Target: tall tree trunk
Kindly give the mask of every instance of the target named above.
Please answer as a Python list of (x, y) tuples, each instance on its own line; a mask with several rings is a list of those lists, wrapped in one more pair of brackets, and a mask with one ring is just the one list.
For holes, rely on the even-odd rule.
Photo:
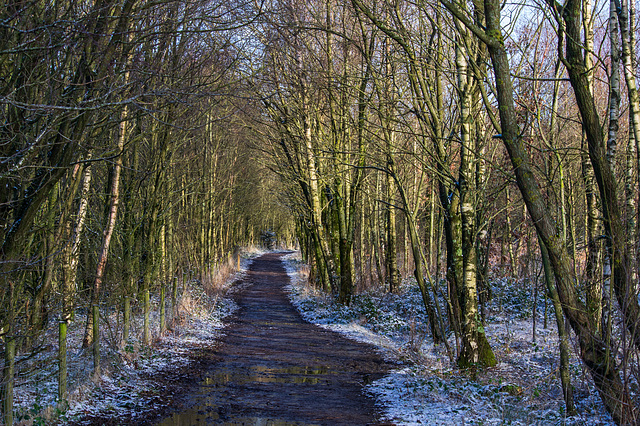
[(335, 273), (336, 269), (329, 245), (328, 240), (322, 219), (322, 210), (320, 200), (321, 196), (318, 185), (318, 177), (316, 165), (316, 160), (312, 142), (312, 130), (308, 115), (304, 115), (303, 122), (304, 138), (305, 142), (306, 164), (309, 175), (309, 191), (311, 199), (311, 206), (312, 220), (316, 242), (316, 253), (322, 255), (318, 260), (318, 266), (322, 265), (320, 269), (322, 276), (322, 280), (326, 289), (333, 292), (336, 288), (335, 281)]
[(615, 7), (620, 26), (622, 45), (622, 61), (627, 90), (629, 105), (629, 139), (627, 144), (627, 160), (625, 181), (626, 203), (626, 232), (628, 236), (628, 241), (637, 242), (628, 244), (627, 250), (629, 253), (631, 269), (630, 273), (632, 281), (636, 282), (638, 274), (638, 237), (635, 218), (636, 214), (635, 197), (633, 185), (633, 152), (640, 142), (640, 97), (636, 83), (635, 49), (634, 2), (629, 0), (622, 0), (620, 7)]
[(160, 253), (161, 271), (159, 283), (160, 287), (160, 334), (162, 335), (166, 330), (166, 300), (167, 268), (167, 251), (165, 235), (166, 231), (165, 223), (163, 223), (160, 230)]
[[(167, 278), (171, 283), (171, 314), (170, 327), (174, 327), (178, 316), (178, 305), (177, 282), (177, 276), (175, 260), (176, 258), (176, 251), (174, 245), (175, 238), (174, 233), (174, 218), (173, 214), (174, 208), (174, 203), (169, 203), (166, 220), (167, 222), (166, 227), (167, 261)], [(169, 186), (171, 194), (174, 183), (170, 184)]]
[(387, 215), (386, 232), (386, 261), (389, 284), (389, 291), (392, 293), (396, 293), (399, 287), (400, 279), (397, 257), (397, 234), (396, 213), (396, 209), (392, 195), (394, 193), (393, 189), (393, 179), (390, 174), (387, 174), (386, 185), (386, 196), (385, 198), (388, 203), (385, 210)]
[(570, 370), (569, 372), (570, 363), (569, 359), (570, 355), (569, 336), (566, 327), (561, 303), (555, 286), (553, 273), (547, 249), (540, 237), (538, 235), (539, 244), (544, 272), (544, 276), (546, 287), (553, 304), (557, 326), (559, 341), (560, 363), (560, 376), (567, 415), (571, 416), (575, 415), (576, 411), (573, 395), (573, 386), (571, 385)]
[[(425, 277), (426, 271), (424, 266), (422, 250), (414, 214), (410, 212), (410, 208), (409, 201), (403, 188), (394, 173), (394, 179), (404, 206), (407, 223), (409, 227), (412, 250), (415, 267), (414, 274), (420, 290), (427, 315), (434, 343), (438, 344), (443, 343), (447, 345), (446, 338), (437, 300), (432, 300)], [(393, 163), (391, 166), (391, 173), (393, 173)]]
[[(600, 263), (602, 247), (599, 237), (602, 233), (601, 229), (600, 212), (598, 206), (598, 194), (596, 190), (593, 168), (589, 160), (586, 135), (583, 127), (581, 146), (581, 171), (583, 184), (585, 188), (586, 213), (585, 224), (587, 250), (585, 269), (586, 303), (589, 314), (593, 317), (597, 332), (601, 333), (602, 315), (602, 298), (603, 286), (599, 274), (602, 270)], [(593, 24), (593, 6), (590, 0), (583, 0), (582, 6), (585, 53), (584, 59), (590, 93), (594, 93), (593, 58), (593, 45), (594, 41)], [(557, 92), (559, 84), (555, 82), (553, 89)]]
[(383, 255), (380, 232), (380, 212), (379, 203), (374, 199), (381, 196), (381, 177), (378, 172), (375, 179), (375, 193), (373, 199), (371, 202), (371, 210), (370, 225), (373, 251), (375, 270), (377, 279), (380, 284), (385, 283), (385, 273), (383, 263), (382, 261)]
[(583, 184), (585, 188), (586, 208), (586, 235), (587, 251), (585, 267), (585, 275), (586, 303), (589, 314), (593, 317), (596, 325), (596, 332), (600, 333), (601, 329), (602, 313), (602, 295), (603, 287), (598, 273), (601, 254), (601, 244), (598, 238), (600, 234), (600, 215), (598, 207), (598, 196), (596, 191), (593, 173), (593, 169), (589, 161), (587, 152), (584, 149), (581, 153), (581, 171)]
[(45, 221), (46, 227), (45, 229), (46, 235), (44, 243), (45, 249), (45, 267), (40, 287), (37, 291), (34, 299), (31, 322), (35, 335), (39, 334), (46, 325), (46, 320), (45, 313), (47, 309), (45, 299), (50, 292), (53, 281), (54, 273), (54, 257), (58, 249), (58, 245), (55, 228), (55, 211), (58, 198), (59, 182), (54, 187), (50, 194), (47, 209), (47, 213)]
[[(388, 170), (392, 170), (394, 162), (394, 150), (396, 150), (397, 138), (393, 115), (394, 111), (394, 105), (397, 101), (392, 85), (394, 76), (392, 65), (391, 44), (385, 40), (383, 48), (385, 52), (384, 63), (384, 79), (381, 87), (376, 86), (380, 97), (379, 116), (381, 121), (385, 146), (386, 166)], [(389, 291), (393, 293), (397, 292), (400, 282), (400, 274), (398, 264), (398, 250), (396, 201), (394, 195), (394, 179), (391, 173), (387, 173), (385, 182), (386, 222), (386, 266), (389, 283)]]
[(77, 269), (79, 261), (79, 251), (82, 234), (88, 210), (88, 200), (92, 175), (90, 165), (87, 165), (84, 170), (83, 177), (83, 183), (79, 206), (77, 211), (75, 229), (71, 233), (71, 219), (67, 223), (67, 233), (70, 237), (70, 241), (66, 245), (64, 251), (63, 276), (63, 293), (62, 297), (63, 301), (62, 314), (59, 323), (59, 347), (58, 396), (60, 400), (65, 400), (67, 393), (67, 332), (68, 324), (71, 322), (74, 306), (73, 298), (76, 291), (76, 285)]
[(626, 233), (628, 236), (628, 250), (630, 254), (631, 272), (632, 276), (631, 279), (637, 281), (638, 272), (637, 269), (637, 254), (635, 245), (638, 240), (636, 233), (636, 223), (635, 219), (636, 215), (636, 193), (634, 181), (634, 162), (635, 138), (631, 133), (626, 145), (625, 161), (626, 165), (625, 181), (626, 219)]
[(619, 23), (621, 36), (622, 46), (621, 52), (617, 52), (621, 57), (626, 84), (630, 111), (630, 134), (637, 142), (640, 138), (640, 97), (637, 86), (634, 61), (635, 49), (634, 43), (635, 33), (635, 29), (632, 23), (633, 14), (630, 17), (629, 8), (634, 6), (630, 0), (614, 1), (615, 5), (612, 10), (616, 12)]
[(5, 278), (6, 290), (8, 290), (8, 297), (4, 340), (5, 340), (3, 373), (2, 380), (2, 401), (3, 419), (5, 425), (13, 425), (13, 406), (15, 378), (16, 335), (15, 323), (16, 309), (16, 289), (13, 280)]
[(436, 262), (435, 257), (437, 253), (436, 245), (437, 241), (435, 238), (436, 228), (436, 217), (437, 213), (436, 206), (436, 187), (435, 182), (431, 182), (430, 198), (429, 221), (429, 237), (428, 235), (429, 265), (426, 266), (433, 271), (435, 268), (435, 264)]
[[(634, 247), (636, 258), (635, 268), (636, 270), (636, 281), (640, 271), (640, 140), (638, 137), (634, 137), (635, 149), (635, 155), (636, 189), (636, 201), (635, 222), (636, 226), (635, 233), (635, 243)], [(635, 2), (628, 2), (629, 20), (629, 24), (628, 26), (630, 29), (635, 28)], [(629, 31), (629, 39), (630, 52), (635, 52), (636, 40), (636, 31)], [(637, 67), (637, 61), (634, 55), (631, 55), (631, 65), (632, 75), (635, 75)], [(640, 125), (636, 126), (634, 122), (634, 128), (636, 129), (640, 128)], [(634, 120), (639, 116), (634, 115)]]
[(97, 265), (94, 283), (92, 289), (91, 309), (88, 315), (87, 326), (82, 346), (86, 348), (93, 344), (94, 364), (94, 377), (100, 377), (100, 344), (99, 333), (95, 333), (99, 328), (97, 322), (99, 315), (99, 309), (100, 293), (108, 257), (111, 240), (115, 227), (120, 199), (119, 187), (120, 185), (120, 175), (122, 166), (124, 145), (127, 131), (127, 109), (126, 106), (122, 114), (117, 134), (117, 142), (116, 157), (112, 171), (107, 223), (103, 233), (102, 246)]
[(352, 250), (353, 240), (352, 233), (349, 228), (347, 215), (348, 215), (346, 203), (342, 195), (343, 189), (341, 180), (339, 179), (336, 187), (335, 198), (338, 220), (339, 249), (340, 273), (340, 281), (339, 302), (347, 305), (350, 303), (354, 288), (353, 263), (353, 254)]
[[(158, 211), (159, 207), (156, 201), (156, 192), (154, 188), (151, 197), (151, 209), (146, 238), (147, 240), (147, 254), (145, 259), (142, 290), (143, 312), (143, 344), (148, 347), (151, 342), (151, 327), (150, 314), (151, 310), (150, 301), (150, 288), (157, 275), (155, 274), (157, 257), (156, 238), (157, 231)], [(155, 189), (159, 187), (156, 179)]]
[(477, 279), (478, 273), (478, 257), (476, 249), (476, 237), (477, 233), (476, 218), (476, 163), (477, 141), (472, 136), (472, 128), (471, 103), (474, 89), (472, 76), (467, 70), (467, 60), (460, 46), (467, 43), (458, 42), (456, 49), (456, 63), (458, 78), (461, 138), (459, 179), (460, 211), (459, 215), (460, 219), (462, 263), (462, 279), (458, 290), (462, 312), (462, 345), (457, 362), (461, 368), (489, 367), (495, 366), (497, 362), (488, 341), (480, 320), (478, 309)]
[(460, 215), (460, 200), (458, 188), (446, 188), (443, 181), (440, 185), (440, 199), (443, 206), (445, 215), (443, 228), (445, 236), (446, 256), (446, 274), (450, 304), (450, 322), (458, 340), (461, 338), (463, 331), (463, 312), (461, 304), (464, 273), (464, 260), (462, 248), (462, 219)]
[(123, 329), (121, 345), (123, 348), (127, 343), (131, 335), (132, 299), (137, 291), (136, 284), (139, 277), (139, 264), (134, 253), (138, 252), (141, 244), (140, 237), (139, 228), (136, 222), (136, 205), (134, 204), (136, 175), (139, 169), (140, 163), (138, 146), (134, 143), (131, 154), (127, 157), (129, 160), (124, 169), (128, 173), (123, 181), (128, 183), (125, 193), (124, 232), (124, 271), (125, 269), (123, 288)]

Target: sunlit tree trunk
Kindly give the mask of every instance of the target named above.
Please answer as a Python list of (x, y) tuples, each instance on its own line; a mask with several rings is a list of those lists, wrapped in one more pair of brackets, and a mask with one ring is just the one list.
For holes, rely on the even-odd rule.
[[(322, 220), (322, 211), (318, 184), (319, 180), (316, 165), (316, 160), (312, 140), (312, 130), (309, 116), (306, 113), (303, 118), (303, 133), (305, 145), (306, 165), (310, 179), (308, 183), (311, 202), (312, 221), (314, 228), (314, 232), (316, 243), (316, 253), (321, 255), (318, 259), (318, 264), (322, 263), (320, 270), (325, 289), (331, 291), (335, 289), (335, 268), (325, 229)], [(303, 103), (307, 103), (306, 99)]]
[[(396, 145), (396, 132), (394, 128), (392, 113), (396, 97), (393, 92), (392, 84), (393, 82), (393, 76), (391, 51), (389, 42), (386, 42), (384, 47), (385, 53), (384, 75), (381, 90), (382, 96), (380, 110), (383, 111), (380, 118), (382, 122), (384, 139), (385, 139), (385, 150), (387, 167), (391, 167), (393, 163), (393, 151)], [(386, 258), (387, 274), (389, 282), (389, 291), (393, 293), (397, 291), (400, 283), (400, 275), (398, 266), (396, 208), (395, 204), (393, 175), (386, 173), (385, 192), (387, 221), (386, 226)]]
[[(441, 94), (438, 75), (429, 80), (415, 51), (407, 30), (400, 21), (399, 16), (393, 16), (393, 23), (400, 28), (392, 28), (389, 22), (381, 18), (366, 5), (359, 0), (351, 0), (354, 7), (363, 12), (370, 21), (398, 45), (405, 54), (405, 64), (413, 98), (415, 112), (419, 119), (418, 121), (424, 134), (431, 136), (438, 149), (438, 171), (445, 170), (447, 166), (443, 163), (445, 156), (441, 149), (444, 143), (442, 131), (442, 123)], [(436, 315), (434, 301), (430, 300), (429, 290), (424, 277), (425, 272), (421, 244), (417, 231), (416, 212), (417, 207), (413, 206), (396, 175), (394, 170), (393, 157), (387, 154), (387, 162), (386, 169), (393, 174), (396, 185), (401, 195), (404, 211), (407, 221), (415, 266), (414, 274), (422, 291), (424, 301), (430, 320), (433, 335), (435, 342), (443, 342), (444, 334), (440, 324), (441, 319)], [(448, 171), (438, 175), (440, 179), (448, 175)], [(441, 190), (441, 197), (446, 200), (449, 194), (443, 195)], [(436, 96), (429, 95), (432, 91), (436, 92)], [(386, 13), (394, 14), (395, 10)], [(381, 84), (377, 82), (379, 90)]]
[(456, 63), (458, 83), (461, 145), (460, 151), (459, 188), (460, 204), (459, 202), (460, 232), (461, 239), (459, 247), (462, 254), (461, 258), (462, 266), (455, 268), (462, 270), (459, 292), (460, 301), (462, 326), (462, 347), (459, 354), (458, 365), (463, 368), (493, 366), (497, 364), (496, 360), (481, 323), (478, 308), (477, 280), (478, 274), (478, 255), (476, 249), (477, 228), (476, 219), (477, 211), (476, 164), (477, 160), (476, 155), (478, 149), (477, 135), (472, 135), (473, 122), (472, 111), (472, 103), (476, 90), (473, 74), (468, 71), (468, 65), (466, 56), (470, 54), (463, 51), (461, 45), (474, 46), (470, 34), (466, 37), (467, 43), (458, 42), (456, 48)]
[[(589, 313), (593, 316), (598, 332), (601, 332), (602, 312), (602, 282), (601, 277), (602, 267), (601, 263), (602, 247), (599, 237), (602, 233), (600, 219), (601, 215), (598, 204), (598, 194), (596, 189), (593, 168), (589, 160), (586, 136), (583, 128), (582, 136), (581, 157), (581, 171), (582, 179), (585, 190), (586, 212), (585, 218), (586, 222), (585, 226), (587, 250), (585, 269), (586, 302)], [(583, 18), (583, 28), (585, 48), (585, 63), (590, 93), (594, 92), (593, 53), (594, 34), (593, 29), (593, 6), (590, 0), (583, 0), (582, 8)], [(558, 91), (559, 84), (555, 83), (554, 92)], [(558, 74), (559, 65), (558, 63), (556, 74)]]
[(167, 262), (166, 231), (165, 223), (163, 223), (160, 229), (160, 239), (159, 244), (160, 248), (161, 264), (161, 271), (159, 283), (160, 287), (160, 334), (162, 335), (166, 330), (166, 295), (167, 273)]
[[(635, 4), (629, 0), (616, 1), (616, 12), (620, 27), (622, 46), (621, 53), (622, 65), (626, 83), (629, 106), (629, 139), (627, 145), (626, 156), (627, 160), (626, 167), (627, 172), (625, 178), (626, 218), (626, 232), (629, 243), (627, 249), (629, 253), (631, 268), (629, 272), (633, 281), (637, 280), (638, 268), (638, 237), (635, 218), (636, 214), (635, 197), (633, 179), (633, 152), (640, 143), (640, 96), (637, 89), (635, 59), (635, 37), (634, 14)], [(636, 172), (640, 169), (636, 167)]]

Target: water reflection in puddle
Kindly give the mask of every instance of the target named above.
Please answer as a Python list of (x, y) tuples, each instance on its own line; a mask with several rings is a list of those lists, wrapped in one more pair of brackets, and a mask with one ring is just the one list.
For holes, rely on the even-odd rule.
[(325, 384), (329, 382), (326, 376), (333, 373), (326, 367), (295, 367), (277, 368), (266, 366), (252, 366), (239, 373), (238, 370), (217, 371), (207, 376), (201, 384), (202, 388), (200, 392), (204, 393), (208, 392), (207, 387), (213, 387), (224, 386), (230, 383), (241, 384), (245, 384), (250, 382), (263, 383), (282, 383), (305, 384)]
[(200, 392), (199, 405), (192, 409), (175, 414), (159, 423), (157, 426), (220, 425), (283, 426), (310, 426), (310, 423), (303, 423), (265, 417), (246, 417), (227, 413), (224, 407), (216, 406), (223, 401), (215, 396), (216, 392), (239, 386), (246, 385), (253, 389), (252, 382), (257, 387), (263, 384), (277, 383), (288, 384), (315, 385), (324, 385), (329, 383), (328, 376), (337, 373), (324, 366), (310, 366), (302, 367), (298, 366), (276, 367), (265, 365), (258, 365), (242, 368), (229, 367), (210, 372), (200, 384)]

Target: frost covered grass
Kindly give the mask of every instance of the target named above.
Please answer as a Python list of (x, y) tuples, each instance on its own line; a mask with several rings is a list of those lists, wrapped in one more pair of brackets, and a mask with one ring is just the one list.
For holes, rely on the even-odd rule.
[[(534, 342), (531, 306), (517, 302), (529, 298), (525, 289), (502, 282), (495, 283), (494, 297), (489, 308), (486, 332), (499, 363), (496, 367), (481, 371), (473, 376), (456, 368), (443, 345), (435, 346), (430, 339), (425, 311), (417, 284), (408, 280), (403, 283), (398, 294), (367, 292), (354, 296), (349, 308), (336, 304), (331, 296), (312, 288), (308, 282), (308, 267), (301, 262), (297, 252), (283, 258), (291, 282), (289, 289), (290, 298), (306, 320), (356, 340), (371, 343), (388, 359), (397, 361), (400, 366), (384, 377), (368, 385), (366, 391), (376, 398), (386, 421), (402, 425), (613, 425), (592, 385), (574, 353), (571, 360), (572, 383), (578, 415), (566, 417), (558, 373), (559, 363), (557, 330), (550, 317), (547, 329), (543, 328), (541, 318), (537, 318), (536, 337)], [(455, 337), (450, 337), (449, 343), (455, 351)]]
[(19, 425), (77, 422), (88, 416), (116, 416), (127, 413), (130, 417), (144, 419), (147, 414), (165, 404), (160, 397), (163, 384), (159, 377), (174, 377), (175, 372), (193, 363), (199, 350), (214, 346), (223, 332), (225, 318), (236, 310), (237, 306), (229, 296), (234, 291), (231, 285), (242, 278), (253, 259), (263, 252), (254, 248), (242, 252), (239, 264), (237, 257), (202, 275), (200, 279), (189, 279), (182, 282), (177, 318), (171, 318), (170, 299), (166, 309), (169, 329), (160, 336), (159, 321), (159, 299), (153, 299), (151, 316), (153, 343), (149, 348), (142, 344), (142, 316), (139, 312), (132, 316), (132, 330), (130, 340), (120, 343), (121, 314), (117, 312), (102, 312), (101, 347), (102, 373), (98, 380), (92, 379), (93, 359), (90, 349), (81, 349), (84, 328), (85, 314), (78, 312), (68, 331), (68, 367), (69, 393), (65, 401), (57, 401), (57, 323), (52, 322), (43, 335), (43, 341), (38, 352), (18, 360), (23, 374), (18, 377), (15, 392), (15, 410)]

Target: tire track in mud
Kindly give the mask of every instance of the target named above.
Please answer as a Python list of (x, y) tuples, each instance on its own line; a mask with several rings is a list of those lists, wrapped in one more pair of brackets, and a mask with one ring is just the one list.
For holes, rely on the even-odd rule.
[(358, 425), (377, 424), (377, 410), (372, 399), (363, 394), (363, 385), (380, 377), (391, 368), (370, 346), (347, 339), (338, 334), (305, 322), (289, 301), (283, 288), (290, 281), (277, 253), (268, 253), (254, 260), (244, 281), (243, 288), (234, 296), (239, 308), (216, 349), (212, 362), (202, 365), (201, 382), (180, 397), (182, 409), (156, 424), (163, 426), (178, 426), (199, 424), (254, 425)]

